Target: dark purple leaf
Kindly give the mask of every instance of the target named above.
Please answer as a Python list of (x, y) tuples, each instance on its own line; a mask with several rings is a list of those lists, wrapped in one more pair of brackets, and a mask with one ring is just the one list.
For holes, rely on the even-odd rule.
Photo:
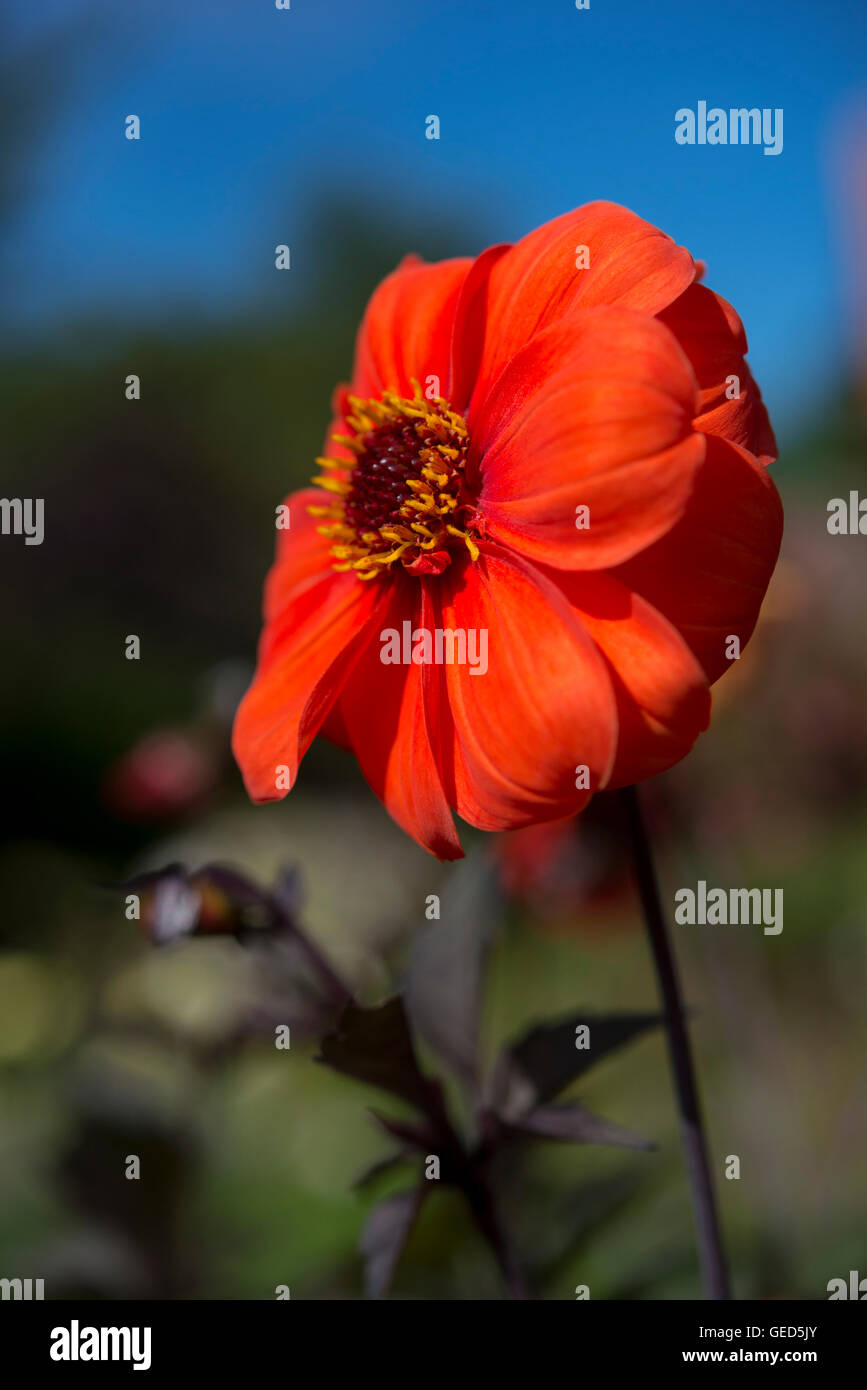
[(297, 919), (304, 900), (302, 877), (298, 869), (292, 866), (287, 866), (281, 870), (273, 887), (271, 897), (276, 908), (287, 923), (294, 923)]
[(521, 1226), (526, 1232), (533, 1286), (541, 1288), (550, 1283), (550, 1298), (562, 1296), (563, 1282), (586, 1247), (604, 1236), (607, 1227), (621, 1216), (640, 1194), (646, 1183), (643, 1171), (633, 1164), (612, 1177), (569, 1186), (566, 1191), (537, 1178), (535, 1182), (522, 1184), (523, 1205)]
[(480, 1018), (485, 962), (501, 918), (501, 899), (492, 867), (479, 856), (464, 861), (452, 874), (448, 893), (443, 896), (441, 920), (431, 923), (416, 936), (410, 956), (404, 991), (407, 1012), (414, 1030), (471, 1092), (477, 1089)]
[(440, 1141), (434, 1128), (426, 1121), (416, 1122), (397, 1119), (382, 1114), (371, 1108), (370, 1113), (378, 1125), (390, 1136), (400, 1141), (406, 1146), (426, 1154), (436, 1149)]
[(416, 1187), (387, 1197), (373, 1208), (369, 1214), (361, 1236), (359, 1248), (364, 1260), (364, 1280), (366, 1298), (379, 1299), (385, 1297), (391, 1284), (395, 1270), (425, 1195), (424, 1189)]
[(303, 1036), (320, 1038), (335, 1029), (341, 1014), (350, 998), (349, 992), (335, 974), (329, 962), (309, 938), (296, 927), (286, 926), (275, 933), (263, 934), (251, 939), (245, 938), (245, 945), (254, 948), (256, 965), (261, 978), (262, 994), (273, 1014), (284, 1013), (286, 1023), (295, 1025)]
[[(494, 1076), (492, 1105), (505, 1120), (513, 1121), (553, 1098), (604, 1057), (660, 1022), (658, 1014), (596, 1015), (581, 1013), (555, 1022), (535, 1026), (501, 1056)], [(576, 1029), (584, 1023), (589, 1027), (589, 1048), (576, 1048)]]
[(406, 1161), (409, 1156), (408, 1152), (400, 1150), (385, 1156), (366, 1167), (352, 1183), (353, 1188), (360, 1191), (375, 1183), (382, 1176), (392, 1171)]
[(577, 1104), (540, 1106), (514, 1127), (524, 1133), (529, 1133), (541, 1137), (568, 1142), (602, 1144), (638, 1149), (650, 1150), (654, 1148), (654, 1144), (633, 1132), (594, 1114)]
[(394, 1094), (426, 1113), (440, 1113), (441, 1095), (438, 1085), (423, 1075), (417, 1062), (401, 998), (395, 996), (378, 1006), (367, 1009), (351, 1001), (344, 1009), (336, 1031), (322, 1041), (320, 1060), (341, 1073)]

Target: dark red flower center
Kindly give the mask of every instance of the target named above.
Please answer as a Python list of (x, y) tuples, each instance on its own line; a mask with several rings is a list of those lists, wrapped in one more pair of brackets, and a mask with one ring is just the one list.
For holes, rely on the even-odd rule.
[(410, 400), (387, 390), (379, 401), (349, 397), (351, 409), (346, 422), (351, 434), (333, 436), (355, 456), (351, 459), (326, 457), (318, 460), (325, 472), (313, 480), (333, 497), (331, 505), (309, 509), (325, 519), (319, 530), (331, 540), (336, 570), (354, 570), (362, 580), (374, 578), (399, 561), (411, 574), (440, 573), (450, 564), (453, 548), (464, 545), (474, 561), (479, 553), (471, 534), (475, 512), (466, 492), (464, 477), (469, 439), (466, 423), (442, 398), (427, 399), (414, 381), (415, 394)]

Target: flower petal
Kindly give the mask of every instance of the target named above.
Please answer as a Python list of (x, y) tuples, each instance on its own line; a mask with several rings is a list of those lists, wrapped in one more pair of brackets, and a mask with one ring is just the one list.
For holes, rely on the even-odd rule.
[(352, 751), (352, 743), (341, 711), (339, 697), (323, 720), (319, 730), (319, 735), (325, 738), (345, 751)]
[(263, 611), (266, 623), (274, 621), (291, 597), (332, 569), (330, 542), (317, 530), (323, 521), (309, 514), (309, 506), (321, 506), (326, 502), (325, 494), (317, 488), (307, 488), (288, 495), (282, 505), (289, 508), (289, 527), (276, 530), (276, 553), (275, 560), (265, 580)]
[(753, 631), (779, 552), (783, 523), (781, 502), (769, 473), (750, 454), (717, 437), (709, 435), (706, 461), (697, 474), (694, 492), (682, 520), (669, 534), (612, 573), (642, 596), (669, 619), (693, 650), (711, 684), (732, 664), (725, 651), (729, 636), (737, 635), (742, 650)]
[[(673, 334), (654, 318), (625, 308), (598, 308), (566, 318), (538, 335), (516, 355), (471, 423), (470, 480), (481, 479), (479, 504), (489, 536), (542, 563), (568, 569), (597, 569), (620, 563), (658, 539), (680, 519), (690, 494), (694, 475), (704, 455), (704, 438), (692, 429), (697, 397), (693, 373)], [(589, 507), (589, 528), (577, 528), (576, 508)]]
[(682, 637), (663, 615), (621, 581), (603, 573), (569, 573), (554, 571), (549, 576), (560, 586), (581, 621), (613, 669), (612, 679), (618, 704), (619, 729), (617, 755), (608, 786), (621, 786), (650, 777), (669, 768), (689, 751), (697, 737), (708, 725), (710, 714), (710, 695), (704, 671)]
[(490, 277), (492, 269), (509, 249), (509, 245), (497, 245), (487, 249), (477, 257), (463, 283), (455, 312), (448, 389), (446, 395), (453, 409), (465, 414), (476, 383), (479, 365), (488, 328), (488, 309)]
[[(281, 799), (295, 781), (298, 765), (333, 704), (388, 599), (387, 585), (363, 583), (352, 573), (338, 573), (329, 569), (321, 577), (303, 585), (282, 607), (279, 614), (263, 631), (258, 669), (235, 717), (232, 745), (248, 791), (254, 802)], [(281, 778), (285, 785), (277, 786), (277, 768), (289, 769)]]
[[(740, 318), (728, 302), (704, 286), (696, 284), (690, 287), (658, 316), (674, 333), (690, 360), (700, 388), (701, 405), (694, 426), (705, 433), (719, 435), (750, 451), (765, 465), (772, 463), (777, 456), (776, 440), (759, 389), (745, 360), (747, 341)], [(739, 393), (730, 400), (727, 392)]]
[[(680, 295), (693, 281), (697, 269), (691, 255), (662, 232), (627, 209), (611, 202), (600, 201), (587, 204), (552, 220), (514, 245), (491, 270), (488, 309), (488, 331), (473, 405), (483, 400), (501, 371), (530, 338), (569, 313), (599, 305), (617, 305), (656, 314)], [(579, 247), (587, 247), (590, 265), (579, 270), (576, 265)]]
[(424, 263), (416, 257), (409, 257), (377, 287), (368, 305), (358, 334), (352, 385), (353, 393), (364, 399), (380, 396), (384, 390), (391, 389), (403, 396), (413, 396), (412, 379), (418, 380), (424, 390), (427, 377), (436, 376), (441, 384), (435, 394), (444, 395), (448, 386), (451, 362), (452, 332), (461, 289), (473, 262), (471, 258), (458, 258), (431, 264)]
[(424, 848), (444, 861), (464, 857), (430, 746), (422, 703), (422, 672), (419, 664), (383, 664), (380, 638), (386, 628), (402, 633), (402, 624), (408, 620), (415, 631), (421, 618), (421, 588), (418, 582), (395, 575), (388, 608), (381, 612), (381, 629), (373, 633), (347, 681), (340, 702), (340, 713), (363, 774), (398, 824)]
[[(556, 586), (535, 567), (487, 543), (478, 561), (453, 564), (440, 578), (423, 581), (430, 599), (428, 623), (433, 627), (463, 631), (469, 644), (470, 631), (487, 633), (487, 669), (469, 664), (425, 665), (425, 711), (446, 795), (463, 819), (484, 830), (503, 830), (576, 813), (608, 778), (615, 750), (617, 730), (616, 705), (605, 661)], [(590, 789), (576, 789), (576, 768), (587, 765)]]

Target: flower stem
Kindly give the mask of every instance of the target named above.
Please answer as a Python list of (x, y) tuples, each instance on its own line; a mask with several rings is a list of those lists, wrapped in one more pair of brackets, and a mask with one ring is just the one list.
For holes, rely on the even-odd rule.
[(662, 909), (653, 859), (636, 786), (628, 786), (619, 793), (625, 812), (635, 871), (664, 1008), (668, 1048), (680, 1116), (682, 1145), (689, 1178), (700, 1263), (707, 1298), (727, 1301), (731, 1296), (718, 1216), (709, 1166), (697, 1084), (685, 1019), (681, 988)]

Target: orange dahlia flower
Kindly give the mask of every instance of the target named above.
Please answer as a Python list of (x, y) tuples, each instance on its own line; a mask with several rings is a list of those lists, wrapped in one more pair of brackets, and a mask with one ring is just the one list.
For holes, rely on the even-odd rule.
[(598, 201), (561, 216), (509, 247), (431, 265), (410, 256), (374, 292), (359, 331), (351, 386), (339, 388), (318, 484), (289, 497), (290, 518), (267, 581), (258, 670), (237, 714), (232, 745), (251, 797), (258, 802), (283, 797), (318, 731), (353, 750), (368, 781), (396, 821), (423, 846), (445, 860), (462, 855), (451, 811), (478, 828), (498, 831), (573, 815), (597, 789), (627, 784), (663, 771), (684, 756), (709, 720), (709, 687), (731, 663), (730, 637), (744, 645), (753, 629), (777, 556), (782, 526), (780, 500), (764, 466), (775, 458), (774, 434), (747, 364), (745, 332), (732, 306), (698, 282), (700, 269), (686, 250), (625, 208)]

